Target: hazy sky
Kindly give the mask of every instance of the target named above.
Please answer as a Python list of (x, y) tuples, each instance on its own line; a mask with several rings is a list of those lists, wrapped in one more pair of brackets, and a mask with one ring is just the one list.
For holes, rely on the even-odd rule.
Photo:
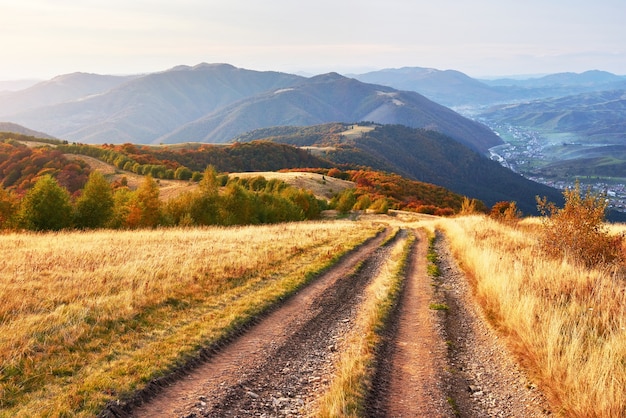
[(45, 78), (77, 71), (105, 74), (123, 74), (161, 71), (180, 64), (190, 65), (222, 62), (249, 69), (317, 73), (335, 71), (343, 73), (412, 66), (460, 70), (472, 76), (523, 74), (599, 69), (626, 75), (626, 0), (317, 0), (313, 1), (279, 0), (0, 0), (0, 79)]

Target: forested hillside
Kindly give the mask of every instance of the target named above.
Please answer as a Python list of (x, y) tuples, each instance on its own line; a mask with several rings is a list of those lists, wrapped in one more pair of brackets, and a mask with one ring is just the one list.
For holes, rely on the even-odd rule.
[(242, 140), (268, 135), (267, 139), (279, 142), (318, 147), (320, 155), (340, 165), (356, 165), (399, 174), (404, 177), (441, 186), (460, 194), (481, 200), (490, 207), (500, 201), (516, 201), (520, 209), (527, 215), (537, 214), (535, 196), (546, 196), (554, 202), (562, 202), (562, 196), (557, 190), (528, 180), (452, 139), (437, 132), (398, 125), (371, 125), (369, 130), (353, 129), (354, 125), (330, 124), (317, 127), (304, 128), (300, 131), (292, 129), (273, 129), (261, 130), (258, 134), (254, 132), (237, 139)]
[[(23, 228), (37, 230), (55, 230), (69, 228), (128, 228), (185, 225), (233, 225), (280, 222), (318, 218), (324, 209), (336, 209), (340, 212), (369, 209), (384, 214), (390, 209), (400, 209), (439, 215), (453, 215), (461, 208), (464, 197), (437, 186), (403, 178), (398, 175), (356, 168), (355, 164), (343, 165), (343, 171), (329, 161), (315, 157), (309, 151), (284, 144), (260, 141), (222, 146), (195, 145), (188, 147), (154, 147), (129, 144), (95, 146), (3, 133), (0, 147), (0, 228)], [(227, 172), (248, 171), (276, 171), (283, 169), (315, 172), (320, 189), (327, 183), (326, 176), (352, 181), (356, 186), (343, 191), (329, 201), (317, 199), (311, 190), (302, 190), (277, 179), (229, 176)], [(166, 199), (160, 198), (160, 179), (180, 182), (180, 192)], [(84, 161), (94, 157), (110, 165), (116, 179), (90, 166)], [(123, 173), (144, 176), (142, 181), (132, 188)]]
[(417, 93), (397, 90), (383, 86), (363, 83), (331, 72), (304, 80), (287, 88), (263, 93), (238, 102), (196, 120), (158, 139), (156, 143), (172, 143), (192, 141), (211, 142), (224, 142), (253, 129), (285, 125), (292, 126), (307, 126), (335, 122), (373, 122), (381, 124), (400, 124), (416, 128), (426, 128), (446, 134), (468, 147), (484, 153), (491, 147), (502, 143), (500, 138), (485, 126), (462, 116), (450, 109), (436, 103)]

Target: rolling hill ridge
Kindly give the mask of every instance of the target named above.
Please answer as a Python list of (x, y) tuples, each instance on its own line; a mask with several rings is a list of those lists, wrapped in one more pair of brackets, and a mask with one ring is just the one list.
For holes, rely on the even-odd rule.
[[(380, 123), (404, 124), (408, 126), (437, 130), (483, 153), (490, 147), (501, 143), (500, 139), (487, 128), (429, 100), (417, 93), (400, 91), (387, 87), (364, 83), (333, 73), (308, 78), (277, 72), (263, 72), (241, 69), (225, 64), (202, 64), (194, 67), (181, 66), (162, 72), (137, 77), (106, 90), (104, 85), (79, 98), (60, 97), (58, 103), (52, 104), (50, 97), (59, 97), (48, 92), (45, 84), (28, 89), (29, 105), (15, 108), (16, 112), (8, 115), (6, 108), (1, 118), (66, 140), (87, 143), (126, 143), (225, 142), (249, 130), (277, 125), (307, 125), (332, 122), (347, 122), (370, 121)], [(48, 101), (41, 101), (44, 106), (32, 108), (32, 97), (38, 92), (47, 95)], [(65, 78), (69, 90), (79, 91), (71, 82), (81, 83), (77, 75)], [(112, 83), (121, 83), (120, 78), (106, 79)]]
[(342, 122), (369, 121), (381, 124), (400, 124), (415, 128), (425, 128), (443, 133), (473, 149), (484, 152), (490, 147), (501, 143), (500, 139), (487, 128), (479, 123), (472, 121), (443, 106), (437, 104), (414, 92), (400, 91), (387, 87), (363, 83), (334, 73), (313, 77), (291, 87), (277, 90), (246, 99), (184, 126), (170, 134), (159, 138), (156, 143), (174, 143), (192, 140), (204, 142), (224, 142), (253, 129), (283, 125), (304, 126), (333, 122)]
[(265, 138), (272, 141), (317, 148), (323, 157), (342, 166), (363, 166), (382, 171), (396, 173), (408, 178), (445, 187), (454, 192), (481, 200), (490, 207), (498, 201), (516, 201), (520, 209), (526, 214), (536, 214), (536, 196), (547, 196), (549, 200), (560, 203), (563, 199), (561, 193), (553, 188), (528, 180), (449, 137), (437, 132), (398, 125), (370, 126), (371, 129), (358, 131), (356, 135), (349, 135), (353, 125), (329, 124), (315, 127), (266, 129), (249, 133), (236, 140), (243, 141)]

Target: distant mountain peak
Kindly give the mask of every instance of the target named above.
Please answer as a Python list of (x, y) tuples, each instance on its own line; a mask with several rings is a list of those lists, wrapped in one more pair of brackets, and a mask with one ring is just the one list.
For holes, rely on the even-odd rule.
[(194, 66), (184, 65), (179, 65), (171, 68), (165, 71), (166, 72), (192, 71), (202, 71), (210, 69), (215, 69), (234, 70), (239, 69), (232, 65), (224, 63), (209, 63), (203, 62)]
[(336, 72), (330, 72), (328, 73), (322, 74), (314, 76), (309, 79), (312, 82), (334, 82), (334, 81), (347, 79), (348, 78)]
[(230, 64), (224, 63), (207, 63), (203, 62), (192, 67), (192, 70), (218, 69), (235, 70), (239, 69), (238, 68)]

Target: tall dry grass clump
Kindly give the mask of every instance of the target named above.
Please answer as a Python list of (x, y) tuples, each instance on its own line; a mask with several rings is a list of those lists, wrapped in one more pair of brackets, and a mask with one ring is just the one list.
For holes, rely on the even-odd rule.
[(93, 416), (110, 400), (119, 398), (186, 360), (201, 348), (219, 339), (295, 290), (347, 251), (377, 232), (379, 228), (366, 224), (346, 221), (285, 224), (253, 227), (79, 232), (39, 234), (27, 233), (0, 235), (0, 372), (0, 416)]
[(543, 250), (551, 257), (558, 258), (567, 257), (588, 267), (592, 267), (623, 262), (622, 235), (611, 235), (605, 222), (605, 215), (608, 205), (607, 197), (600, 194), (593, 194), (589, 188), (583, 196), (578, 181), (574, 188), (564, 191), (565, 204), (563, 208), (559, 208), (553, 203), (547, 202), (546, 198), (538, 199), (539, 208), (543, 215), (543, 226), (540, 241)]
[(557, 412), (566, 416), (579, 417), (626, 417), (626, 281), (615, 268), (587, 268), (566, 258), (557, 259), (545, 256), (542, 245), (533, 231), (541, 230), (537, 227), (515, 229), (481, 216), (442, 220), (439, 224), (449, 241), (455, 255), (470, 278), (478, 301), (486, 315), (500, 332), (506, 335), (510, 346), (549, 397)]

